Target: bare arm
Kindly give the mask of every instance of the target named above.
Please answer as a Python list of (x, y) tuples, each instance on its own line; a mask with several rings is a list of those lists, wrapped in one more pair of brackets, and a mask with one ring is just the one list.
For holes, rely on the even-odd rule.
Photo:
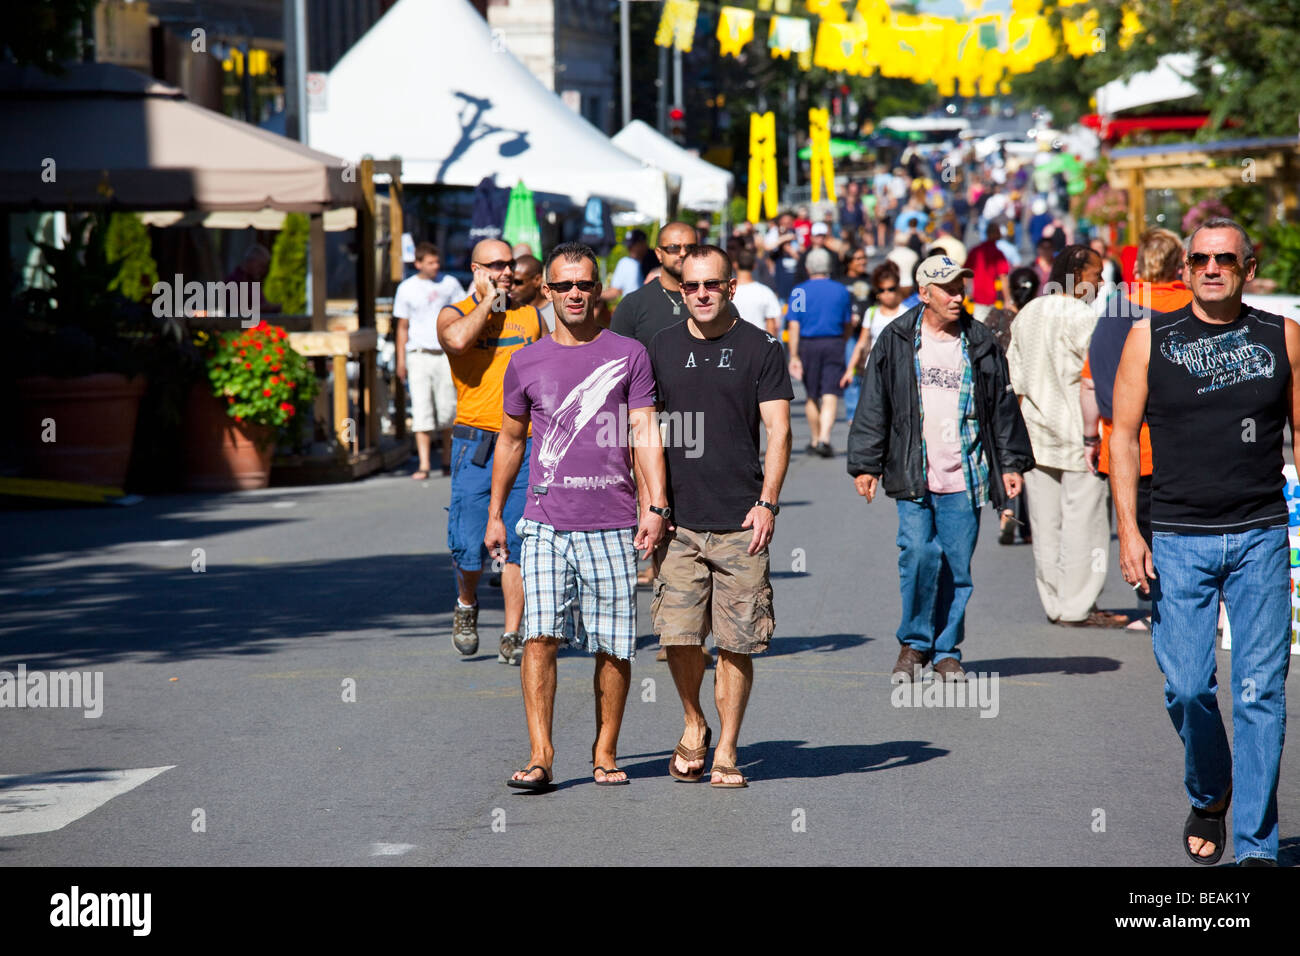
[[(1091, 377), (1081, 378), (1080, 401), (1083, 419), (1085, 440), (1098, 437), (1100, 420), (1099, 408), (1096, 397), (1095, 384)], [(1090, 470), (1096, 475), (1099, 458), (1100, 445), (1096, 443), (1090, 445), (1085, 443), (1085, 454)]]
[(654, 407), (629, 409), (628, 416), (633, 433), (634, 462), (638, 466), (638, 496), (644, 504), (635, 541), (635, 547), (642, 552), (642, 557), (647, 558), (664, 537), (666, 524), (662, 516), (648, 510), (649, 505), (663, 507), (667, 505), (666, 468), (661, 438)]
[(496, 560), (518, 562), (520, 555), (509, 555), (507, 549), (507, 533), (503, 519), (503, 511), (511, 489), (517, 478), (520, 468), (524, 465), (523, 458), (527, 440), (528, 416), (516, 416), (504, 414), (501, 432), (498, 436), (494, 450), (488, 522), (484, 542), (491, 556)]
[[(759, 403), (759, 411), (764, 425), (767, 441), (764, 465), (764, 478), (760, 499), (777, 505), (789, 463), (791, 446), (790, 403), (783, 398)], [(751, 507), (741, 528), (753, 528), (753, 536), (747, 552), (752, 555), (758, 553), (768, 546), (774, 534), (774, 516), (769, 509), (756, 505)]]
[(396, 371), (398, 378), (403, 382), (407, 381), (406, 348), (409, 335), (409, 318), (400, 318), (397, 322), (397, 327), (395, 349)]
[(802, 379), (802, 365), (798, 355), (800, 323), (797, 319), (787, 319), (787, 326), (790, 374), (795, 378)]
[(475, 274), (474, 291), (479, 297), (479, 303), (467, 314), (463, 315), (453, 307), (443, 307), (437, 321), (437, 334), (445, 352), (452, 355), (461, 355), (473, 346), (489, 320), (498, 293), (487, 280), (485, 274), (480, 272)]
[(1148, 398), (1147, 376), (1151, 345), (1149, 324), (1136, 322), (1128, 335), (1116, 376), (1113, 406), (1114, 416), (1110, 444), (1110, 479), (1116, 512), (1122, 571), (1125, 581), (1138, 586), (1145, 594), (1149, 588), (1147, 582), (1156, 576), (1151, 555), (1138, 529), (1136, 517), (1137, 492), (1140, 470), (1139, 434)]
[(860, 335), (840, 383), (841, 387), (846, 387), (852, 380), (854, 376), (861, 367), (864, 359), (871, 347), (871, 332), (869, 322), (864, 318)]

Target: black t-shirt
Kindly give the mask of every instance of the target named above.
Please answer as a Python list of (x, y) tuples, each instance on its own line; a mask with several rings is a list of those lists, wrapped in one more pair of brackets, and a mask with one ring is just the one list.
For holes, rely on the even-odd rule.
[[(665, 328), (684, 321), (689, 314), (680, 291), (670, 292), (661, 285), (660, 280), (656, 278), (623, 298), (614, 313), (610, 326), (611, 331), (635, 339), (648, 348), (654, 337)], [(739, 315), (731, 304), (733, 315), (739, 319)]]
[(1200, 321), (1188, 306), (1152, 320), (1147, 409), (1153, 457), (1151, 520), (1153, 530), (1186, 534), (1231, 534), (1287, 524), (1282, 448), (1290, 374), (1283, 317), (1244, 306), (1237, 319), (1225, 326)]
[(864, 275), (853, 277), (844, 276), (839, 280), (848, 290), (850, 295), (853, 323), (853, 331), (855, 335), (860, 331), (862, 319), (872, 304), (874, 299), (871, 283), (868, 277)]
[(746, 515), (762, 494), (763, 466), (760, 454), (760, 402), (793, 399), (793, 390), (780, 341), (745, 321), (737, 320), (727, 332), (715, 339), (695, 339), (684, 320), (658, 334), (648, 348), (668, 429), (666, 455), (674, 523), (694, 531), (740, 531)]

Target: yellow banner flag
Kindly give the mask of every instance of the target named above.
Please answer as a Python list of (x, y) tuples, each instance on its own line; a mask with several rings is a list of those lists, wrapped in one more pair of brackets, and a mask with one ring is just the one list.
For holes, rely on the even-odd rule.
[(824, 181), (828, 200), (832, 202), (836, 201), (834, 182), (833, 162), (830, 146), (829, 111), (824, 108), (811, 108), (809, 112), (809, 122), (811, 189), (811, 202), (820, 202), (821, 190)]
[(843, 0), (806, 0), (806, 7), (809, 13), (820, 18), (823, 23), (846, 23), (848, 18), (844, 10)]
[(720, 11), (717, 33), (721, 55), (739, 57), (745, 45), (753, 39), (754, 33), (755, 11), (729, 6), (723, 6)]
[(759, 223), (763, 211), (768, 219), (776, 217), (778, 204), (778, 187), (776, 165), (776, 133), (774, 113), (770, 111), (762, 114), (750, 113), (750, 152), (747, 201), (747, 220), (752, 223)]
[(655, 44), (664, 47), (674, 46), (682, 52), (691, 52), (693, 44), (699, 5), (698, 0), (665, 0), (664, 6), (655, 39)]

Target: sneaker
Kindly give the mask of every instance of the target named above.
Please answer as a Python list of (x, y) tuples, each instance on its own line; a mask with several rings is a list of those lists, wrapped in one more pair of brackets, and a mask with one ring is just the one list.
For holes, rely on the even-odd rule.
[(810, 443), (805, 449), (805, 454), (814, 455), (819, 453), (819, 449), (817, 443)]
[(891, 674), (891, 683), (906, 682), (919, 679), (920, 672), (929, 661), (929, 654), (905, 644), (901, 649), (895, 665)]
[(817, 453), (820, 457), (827, 458), (833, 458), (835, 453), (832, 447), (829, 443), (822, 443), (817, 446)]
[(479, 608), (477, 604), (470, 608), (461, 607), (458, 601), (454, 612), (452, 636), (453, 644), (462, 655), (472, 655), (477, 652), (479, 645), (479, 640), (477, 632), (477, 620)]
[(507, 632), (502, 634), (499, 646), (498, 662), (518, 667), (521, 663), (523, 652), (523, 641), (519, 632)]

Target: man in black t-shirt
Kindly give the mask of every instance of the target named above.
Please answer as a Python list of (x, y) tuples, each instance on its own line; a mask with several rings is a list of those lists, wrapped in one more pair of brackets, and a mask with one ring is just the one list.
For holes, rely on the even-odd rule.
[[(649, 349), (667, 435), (665, 443), (673, 527), (668, 545), (660, 547), (660, 566), (652, 609), (655, 633), (668, 652), (668, 661), (685, 710), (685, 729), (670, 761), (671, 776), (692, 782), (702, 777), (711, 735), (698, 699), (705, 663), (697, 649), (711, 630), (719, 653), (715, 678), (715, 702), (722, 722), (711, 774), (712, 787), (737, 788), (748, 785), (737, 768), (737, 740), (753, 680), (751, 655), (767, 650), (774, 628), (768, 549), (790, 453), (789, 405), (793, 391), (780, 343), (775, 337), (735, 317), (729, 306), (737, 284), (727, 254), (716, 246), (698, 246), (687, 257), (682, 268), (682, 288), (690, 317), (658, 333)], [(767, 436), (766, 456), (760, 460), (760, 421)]]
[[(1121, 569), (1126, 582), (1153, 596), (1152, 649), (1165, 676), (1166, 708), (1185, 749), (1184, 785), (1192, 807), (1183, 829), (1183, 851), (1198, 864), (1215, 864), (1224, 853), (1228, 805), (1233, 802), (1233, 850), (1240, 865), (1276, 865), (1278, 850), (1277, 792), (1286, 716), (1285, 690), (1291, 635), (1290, 558), (1283, 470), (1283, 438), (1288, 417), (1292, 419), (1292, 450), (1300, 462), (1295, 420), (1300, 417), (1300, 325), (1242, 303), (1242, 287), (1254, 277), (1257, 262), (1245, 230), (1230, 219), (1211, 219), (1191, 234), (1185, 261), (1193, 302), (1182, 309), (1135, 323), (1128, 336), (1115, 380), (1110, 466), (1120, 542)], [(1215, 643), (1220, 594), (1226, 604), (1231, 628), (1231, 691), (1234, 738), (1231, 750), (1218, 706)], [(1147, 548), (1136, 521), (1140, 429), (1144, 416), (1149, 426), (1153, 463), (1150, 515), (1153, 547)]]

